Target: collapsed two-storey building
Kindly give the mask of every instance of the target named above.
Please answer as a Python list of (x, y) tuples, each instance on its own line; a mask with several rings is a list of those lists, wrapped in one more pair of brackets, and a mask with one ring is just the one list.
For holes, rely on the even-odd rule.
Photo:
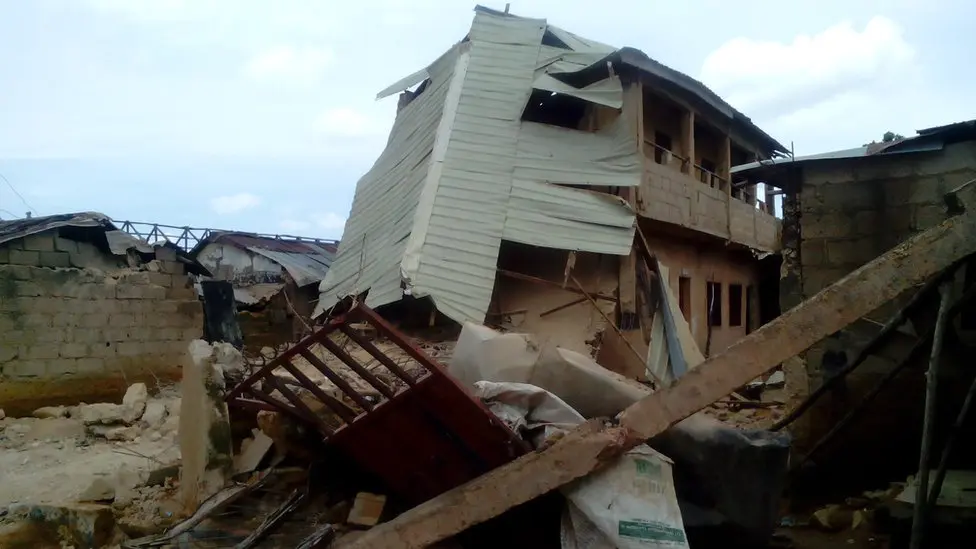
[[(738, 186), (731, 179), (731, 166), (784, 154), (784, 147), (701, 83), (630, 48), (620, 49), (586, 39), (545, 22), (478, 7), (470, 33), (433, 63), (380, 92), (380, 98), (400, 93), (398, 112), (385, 150), (359, 182), (335, 261), (323, 281), (316, 315), (329, 310), (341, 297), (366, 293), (365, 302), (372, 307), (428, 296), (438, 312), (458, 322), (506, 323), (569, 347), (582, 347), (613, 315), (623, 330), (633, 327), (643, 305), (636, 289), (639, 271), (631, 251), (638, 225), (663, 265), (669, 267), (669, 283), (699, 347), (707, 353), (723, 349), (761, 322), (763, 269), (759, 258), (779, 251), (779, 224), (770, 207), (758, 199), (756, 187)], [(778, 272), (773, 269), (768, 303), (775, 309)], [(593, 308), (583, 292), (590, 294), (604, 311)]]

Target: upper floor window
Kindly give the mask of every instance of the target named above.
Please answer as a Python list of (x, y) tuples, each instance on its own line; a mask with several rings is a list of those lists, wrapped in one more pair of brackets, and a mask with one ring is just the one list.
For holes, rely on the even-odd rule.
[(533, 89), (522, 115), (522, 120), (574, 129), (579, 129), (587, 108), (588, 102), (569, 95), (541, 90)]

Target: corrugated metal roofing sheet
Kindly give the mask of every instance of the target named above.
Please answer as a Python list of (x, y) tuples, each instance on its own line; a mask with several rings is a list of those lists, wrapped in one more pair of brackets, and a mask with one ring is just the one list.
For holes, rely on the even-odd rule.
[(333, 257), (331, 253), (327, 254), (322, 250), (318, 253), (297, 253), (266, 249), (255, 247), (246, 247), (247, 250), (268, 258), (282, 266), (299, 287), (317, 283), (323, 280), (328, 273)]
[(429, 162), (436, 132), (442, 116), (445, 98), (458, 56), (459, 46), (455, 46), (427, 68), (431, 82), (424, 91), (399, 112), (393, 126), (387, 146), (374, 165), (358, 182), (351, 210), (336, 257), (329, 272), (320, 285), (320, 298), (315, 314), (328, 310), (341, 298), (369, 290), (367, 305), (375, 307), (399, 300), (402, 296), (400, 265), (407, 240), (411, 233), (421, 191), (427, 178)]
[[(431, 85), (402, 111), (391, 134), (390, 142), (372, 170), (360, 181), (336, 260), (322, 285), (318, 314), (332, 306), (338, 298), (370, 289), (366, 303), (373, 307), (397, 300), (405, 293), (431, 297), (440, 312), (458, 321), (483, 321), (491, 298), (496, 273), (497, 255), (502, 239), (542, 246), (627, 255), (633, 240), (635, 214), (617, 197), (557, 185), (633, 186), (640, 183), (640, 163), (636, 135), (622, 122), (595, 133), (571, 130), (520, 121), (522, 112), (541, 70), (568, 70), (591, 63), (609, 47), (592, 43), (558, 29), (560, 39), (585, 50), (580, 52), (542, 45), (546, 22), (478, 11), (467, 42), (453, 49), (457, 65), (440, 60), (430, 67)], [(612, 82), (600, 90), (612, 105), (617, 88)]]

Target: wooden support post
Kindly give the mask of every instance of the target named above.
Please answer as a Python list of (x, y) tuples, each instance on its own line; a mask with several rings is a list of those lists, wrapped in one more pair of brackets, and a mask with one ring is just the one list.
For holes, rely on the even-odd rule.
[(648, 396), (627, 408), (618, 418), (622, 428), (587, 424), (567, 435), (542, 452), (534, 452), (437, 497), (372, 530), (342, 548), (359, 549), (382, 547), (409, 549), (425, 547), (499, 515), (513, 507), (540, 496), (612, 462), (624, 452), (662, 432), (786, 360), (969, 255), (976, 252), (976, 240), (970, 237), (976, 229), (976, 214), (970, 210), (909, 239), (810, 298), (686, 374), (671, 387)]
[(938, 387), (938, 380), (944, 336), (952, 294), (951, 281), (941, 283), (940, 290), (941, 297), (939, 311), (934, 331), (929, 366), (926, 375), (926, 395), (924, 411), (922, 436), (910, 542), (909, 549), (921, 549), (928, 514), (930, 463), (930, 457), (936, 425), (936, 411)]
[[(637, 306), (636, 258), (632, 250), (628, 256), (620, 256), (618, 276), (618, 297), (619, 329), (627, 331), (640, 328)], [(644, 153), (645, 136), (644, 131), (644, 96), (642, 83), (638, 81), (628, 87), (628, 94), (624, 111), (625, 116), (631, 116), (635, 127), (637, 150), (642, 165), (641, 176), (642, 181), (648, 159)], [(620, 194), (636, 213), (638, 207), (637, 195), (639, 188), (627, 187), (621, 189)]]
[(686, 157), (687, 161), (683, 163), (681, 171), (689, 175), (694, 176), (694, 164), (696, 163), (695, 142), (695, 134), (694, 130), (695, 122), (695, 113), (692, 111), (686, 111), (682, 117), (681, 136), (681, 140), (682, 154)]

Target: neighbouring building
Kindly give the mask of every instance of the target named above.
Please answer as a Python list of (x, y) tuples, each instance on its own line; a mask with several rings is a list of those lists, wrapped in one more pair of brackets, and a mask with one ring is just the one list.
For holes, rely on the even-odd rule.
[(318, 284), (323, 280), (335, 256), (336, 242), (314, 239), (300, 239), (235, 232), (214, 232), (197, 244), (189, 254), (211, 271), (215, 279), (229, 281), (233, 285), (245, 347), (251, 352), (259, 352), (262, 347), (279, 345), (298, 340), (307, 330), (318, 294)]
[(79, 213), (0, 222), (0, 406), (9, 414), (28, 413), (38, 406), (120, 398), (129, 384), (137, 381), (178, 380), (189, 342), (202, 336), (203, 310), (186, 272), (206, 272), (171, 245), (153, 247), (120, 231), (103, 214)]
[[(784, 312), (908, 238), (945, 220), (947, 215), (943, 194), (976, 178), (976, 120), (921, 130), (914, 137), (810, 156), (748, 164), (733, 169), (734, 177), (771, 184), (784, 191), (783, 254), (781, 305)], [(821, 466), (832, 461), (838, 479), (898, 474), (914, 471), (917, 464), (928, 349), (879, 396), (869, 409), (824, 451), (837, 457), (819, 456)], [(936, 304), (932, 303), (897, 334), (897, 339), (872, 355), (797, 425), (797, 448), (802, 454), (831, 429), (907, 356), (921, 333), (932, 326)], [(848, 360), (880, 330), (881, 325), (905, 304), (905, 295), (808, 350), (804, 355), (805, 371), (787, 372), (788, 390), (802, 397), (846, 365)], [(945, 344), (940, 411), (948, 418), (939, 425), (949, 424), (973, 375), (970, 357), (976, 317), (964, 308)], [(966, 267), (957, 282), (966, 287), (976, 280), (976, 267)]]
[[(659, 63), (638, 50), (604, 45), (546, 23), (478, 7), (469, 34), (427, 67), (380, 92), (379, 98), (400, 93), (398, 113), (385, 150), (359, 182), (336, 259), (321, 285), (317, 314), (330, 309), (342, 296), (366, 294), (366, 304), (376, 307), (410, 298), (429, 297), (437, 311), (456, 321), (507, 325), (549, 337), (568, 347), (586, 347), (605, 324), (604, 315), (571, 291), (582, 289), (597, 296), (601, 309), (629, 330), (641, 307), (632, 246), (638, 224), (671, 276), (669, 281), (701, 349), (714, 354), (760, 323), (761, 295), (771, 296), (774, 315), (778, 265), (765, 268), (758, 258), (777, 254), (779, 247), (779, 222), (753, 187), (732, 182), (730, 166), (785, 153), (785, 148), (701, 83)], [(758, 286), (768, 281), (772, 289), (763, 293)]]

